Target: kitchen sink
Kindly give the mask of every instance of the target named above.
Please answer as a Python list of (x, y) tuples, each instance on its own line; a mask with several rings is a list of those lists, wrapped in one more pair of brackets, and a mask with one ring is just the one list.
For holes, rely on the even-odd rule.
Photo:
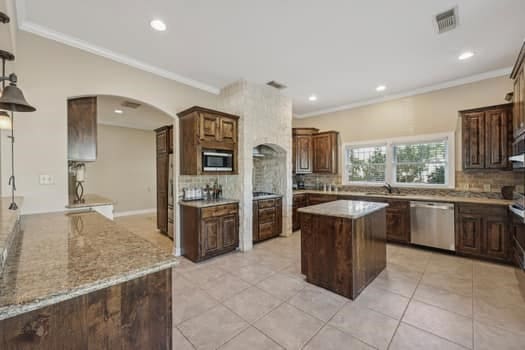
[(389, 193), (383, 192), (385, 193), (370, 192), (366, 192), (365, 195), (378, 196), (376, 195), (397, 196), (406, 196), (406, 194), (394, 193)]

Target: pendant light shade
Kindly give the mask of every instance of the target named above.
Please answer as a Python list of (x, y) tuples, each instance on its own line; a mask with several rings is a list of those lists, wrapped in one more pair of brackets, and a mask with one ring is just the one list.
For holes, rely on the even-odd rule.
[(37, 110), (27, 102), (21, 90), (17, 87), (15, 83), (12, 83), (4, 89), (0, 98), (0, 109), (4, 109), (9, 111), (22, 112), (33, 112)]
[(0, 129), (11, 129), (11, 120), (7, 112), (3, 111), (0, 111)]

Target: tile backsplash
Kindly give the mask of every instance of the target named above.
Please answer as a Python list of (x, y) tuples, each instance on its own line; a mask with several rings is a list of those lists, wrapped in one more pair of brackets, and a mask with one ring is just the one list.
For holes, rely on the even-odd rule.
[[(456, 172), (456, 180), (455, 189), (436, 189), (414, 188), (400, 188), (401, 193), (420, 194), (456, 195), (495, 198), (501, 198), (501, 188), (504, 186), (516, 186), (518, 192), (524, 192), (525, 178), (525, 174), (521, 172), (491, 170), (481, 171), (466, 172), (460, 171)], [(360, 192), (380, 192), (384, 190), (380, 187), (374, 186), (342, 186), (341, 175), (328, 175), (308, 174), (304, 176), (305, 188), (316, 188), (317, 184), (335, 184), (341, 190)]]

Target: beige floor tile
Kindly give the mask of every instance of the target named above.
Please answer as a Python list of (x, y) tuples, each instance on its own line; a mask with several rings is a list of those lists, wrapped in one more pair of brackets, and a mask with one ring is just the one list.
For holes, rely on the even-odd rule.
[(373, 350), (374, 348), (360, 341), (349, 334), (342, 331), (334, 327), (327, 325), (317, 334), (311, 340), (303, 349), (306, 350), (340, 350), (344, 349), (359, 350)]
[(416, 278), (403, 273), (395, 272), (391, 270), (385, 270), (369, 285), (399, 294), (406, 297), (411, 297), (415, 290), (419, 282), (419, 278)]
[(473, 301), (472, 297), (453, 293), (448, 291), (421, 283), (416, 290), (413, 299), (420, 301), (439, 307), (448, 311), (454, 312), (467, 317), (473, 317), (472, 309)]
[(306, 286), (306, 282), (278, 273), (272, 275), (266, 279), (257, 284), (257, 287), (283, 300), (287, 300), (295, 295)]
[(425, 273), (422, 278), (421, 283), (432, 286), (449, 291), (453, 293), (459, 294), (467, 296), (472, 296), (473, 290), (473, 285), (472, 278), (461, 277), (449, 274), (437, 273)]
[(426, 304), (422, 303), (418, 301), (412, 300), (409, 305), (402, 321), (427, 331), (461, 345), (472, 349), (472, 319)]
[(367, 308), (358, 306), (353, 303), (347, 303), (332, 319), (329, 324), (352, 335), (362, 341), (379, 349), (386, 349), (393, 336), (399, 321), (372, 310)]
[(269, 312), (283, 302), (281, 300), (263, 291), (256, 287), (251, 287), (226, 300), (223, 305), (225, 305), (248, 322), (252, 323)]
[(189, 339), (192, 344), (198, 349), (216, 349), (238, 334), (249, 325), (246, 322), (222, 305), (219, 305), (196, 317), (183, 323), (178, 327), (185, 337)]
[(366, 307), (391, 317), (400, 320), (409, 302), (409, 298), (388, 291), (383, 289), (376, 288), (372, 286), (368, 286), (354, 301), (354, 304), (361, 306)]
[(203, 313), (217, 304), (217, 301), (203, 291), (197, 288), (188, 288), (177, 291), (174, 291), (173, 296), (172, 309), (173, 307), (173, 324), (177, 325), (184, 321), (199, 315)]
[(197, 268), (190, 270), (182, 272), (183, 276), (199, 287), (203, 287), (212, 283), (220, 280), (220, 278), (226, 274), (223, 270), (213, 266), (199, 265)]
[(147, 240), (169, 253), (173, 253), (173, 241), (165, 235), (159, 232), (156, 226), (156, 214), (152, 213), (136, 215), (129, 216), (117, 217), (113, 221), (137, 235)]
[(209, 294), (217, 300), (222, 301), (250, 287), (250, 284), (232, 275), (226, 274), (221, 276), (219, 280), (213, 280), (210, 282), (206, 283), (201, 287)]
[(247, 266), (239, 267), (238, 269), (230, 271), (231, 273), (249, 283), (255, 284), (267, 278), (271, 275), (275, 273), (274, 271), (266, 267), (257, 265), (249, 265)]
[(172, 339), (173, 345), (173, 349), (178, 350), (194, 350), (194, 348), (192, 344), (187, 340), (177, 328), (172, 329), (173, 333)]
[(467, 279), (472, 279), (473, 275), (473, 269), (472, 264), (467, 263), (456, 260), (445, 260), (443, 261), (439, 260), (435, 263), (431, 262), (426, 269), (426, 273), (450, 275)]
[(415, 256), (398, 254), (394, 254), (388, 261), (389, 264), (393, 264), (401, 266), (405, 269), (421, 273), (425, 271), (427, 265), (430, 258), (430, 256), (419, 257)]
[(497, 327), (490, 326), (479, 322), (474, 322), (474, 345), (476, 350), (492, 350), (496, 349), (515, 350), (523, 350), (525, 347), (525, 333), (516, 333)]
[(316, 317), (321, 320), (327, 322), (347, 301), (347, 299), (331, 292), (315, 286), (308, 285), (288, 301), (292, 305), (309, 314)]
[(465, 348), (459, 345), (422, 330), (409, 325), (402, 322), (399, 326), (388, 350), (461, 350), (465, 350)]
[(518, 332), (523, 332), (525, 329), (525, 305), (511, 305), (503, 307), (497, 306), (498, 301), (489, 301), (479, 298), (474, 298), (474, 319), (492, 325)]
[(488, 284), (484, 286), (474, 286), (474, 297), (482, 299), (487, 301), (499, 307), (503, 307), (515, 305), (521, 306), (525, 305), (525, 296), (522, 292), (519, 285), (507, 285), (495, 283), (493, 282), (492, 284)]
[(322, 327), (323, 323), (314, 317), (307, 314), (288, 304), (283, 304), (265, 316), (255, 323), (255, 327), (274, 340), (286, 349), (289, 350), (301, 349), (318, 331)]
[(294, 278), (296, 278), (304, 281), (305, 280), (305, 276), (301, 273), (301, 267), (300, 263), (294, 262), (280, 271), (281, 274)]
[(222, 350), (278, 350), (283, 348), (276, 343), (258, 330), (253, 327), (250, 327), (245, 330), (222, 346), (219, 348)]

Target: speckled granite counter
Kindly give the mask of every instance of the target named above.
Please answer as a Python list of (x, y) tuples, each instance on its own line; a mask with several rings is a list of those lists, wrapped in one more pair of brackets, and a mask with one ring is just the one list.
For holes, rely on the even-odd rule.
[(0, 320), (11, 317), (137, 278), (165, 269), (173, 267), (176, 263), (175, 257), (163, 251), (148, 241), (130, 232), (95, 212), (86, 212), (73, 214), (57, 213), (22, 216), (22, 230), (13, 244), (0, 280)]
[(20, 210), (23, 201), (23, 197), (15, 197), (15, 201), (20, 209), (17, 210), (10, 210), (8, 209), (11, 202), (11, 197), (0, 197), (0, 272), (1, 272), (6, 261), (9, 249), (18, 231), (17, 227), (19, 220), (20, 214)]
[(218, 199), (216, 200), (205, 200), (183, 201), (179, 201), (180, 205), (193, 207), (200, 208), (215, 206), (221, 205), (238, 203), (239, 201), (240, 200), (228, 199)]
[(357, 219), (382, 209), (388, 207), (388, 204), (384, 203), (361, 201), (343, 200), (339, 200), (335, 201), (301, 208), (298, 209), (299, 212), (304, 213), (335, 217), (341, 217), (351, 219)]
[(400, 199), (409, 200), (424, 201), (443, 202), (462, 203), (483, 204), (507, 206), (513, 202), (511, 200), (497, 199), (473, 197), (451, 196), (427, 195), (423, 195), (407, 194), (405, 195), (373, 193), (364, 192), (330, 191), (306, 190), (294, 190), (293, 194), (308, 193), (319, 194), (334, 195), (363, 196), (361, 197), (379, 198)]
[(84, 197), (84, 202), (82, 203), (73, 203), (73, 199), (70, 199), (70, 203), (65, 208), (72, 209), (94, 207), (96, 206), (113, 205), (114, 201), (108, 198), (95, 194), (86, 194)]

